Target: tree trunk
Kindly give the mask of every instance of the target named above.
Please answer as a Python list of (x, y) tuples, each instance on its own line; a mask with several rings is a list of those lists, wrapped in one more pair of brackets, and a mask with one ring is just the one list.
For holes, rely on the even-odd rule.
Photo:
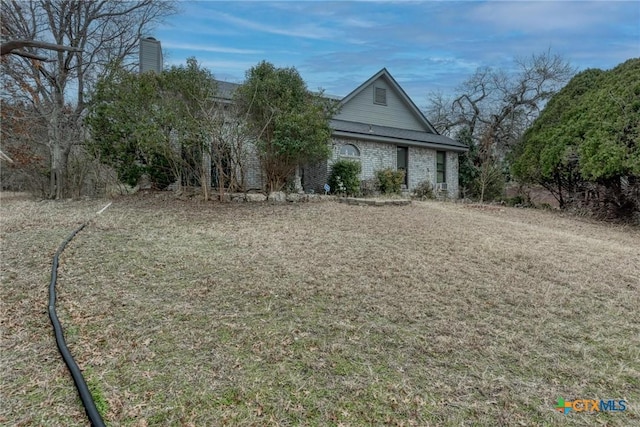
[(557, 171), (555, 172), (556, 178), (556, 180), (558, 188), (558, 198), (559, 206), (560, 210), (565, 208), (565, 203), (562, 192), (562, 182), (560, 173)]
[(211, 173), (212, 161), (209, 146), (209, 150), (203, 151), (202, 156), (201, 178), (200, 178), (203, 195), (205, 201), (208, 201), (210, 196)]
[(66, 187), (66, 178), (68, 154), (67, 150), (63, 149), (58, 143), (52, 147), (51, 160), (50, 187), (50, 197), (57, 200), (63, 198), (66, 192), (65, 185)]
[(68, 150), (63, 145), (63, 136), (61, 133), (61, 120), (62, 108), (60, 104), (56, 103), (51, 114), (48, 131), (50, 156), (50, 182), (49, 197), (53, 199), (62, 199), (66, 190), (65, 185), (66, 168), (68, 157)]
[(296, 165), (295, 169), (294, 182), (294, 188), (297, 193), (302, 193), (304, 192), (302, 184), (301, 168), (300, 165)]
[(224, 183), (225, 180), (224, 175), (224, 171), (222, 163), (220, 159), (218, 159), (216, 163), (217, 177), (218, 181), (218, 185), (219, 201), (223, 202), (224, 200), (224, 192), (225, 188)]

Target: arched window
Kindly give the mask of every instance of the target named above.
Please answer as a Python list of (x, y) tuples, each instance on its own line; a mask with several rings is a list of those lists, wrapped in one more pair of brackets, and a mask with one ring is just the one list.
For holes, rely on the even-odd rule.
[(360, 156), (360, 152), (357, 147), (351, 144), (344, 144), (340, 149), (340, 156), (342, 157), (355, 158), (359, 158)]

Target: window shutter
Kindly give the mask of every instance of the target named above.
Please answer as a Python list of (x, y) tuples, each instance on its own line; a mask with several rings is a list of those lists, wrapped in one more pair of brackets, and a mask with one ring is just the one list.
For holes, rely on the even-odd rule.
[(385, 105), (387, 104), (386, 93), (386, 89), (384, 88), (375, 87), (374, 92), (374, 103), (376, 104)]

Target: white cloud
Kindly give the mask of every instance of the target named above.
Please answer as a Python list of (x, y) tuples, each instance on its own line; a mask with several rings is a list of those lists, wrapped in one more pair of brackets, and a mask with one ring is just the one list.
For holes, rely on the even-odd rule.
[(157, 29), (167, 33), (186, 35), (194, 35), (203, 39), (211, 37), (231, 37), (239, 35), (238, 30), (227, 28), (213, 27), (209, 24), (201, 24), (193, 22), (187, 24), (181, 23), (183, 25), (159, 25)]
[(472, 21), (489, 24), (495, 29), (499, 29), (504, 31), (541, 32), (562, 30), (571, 31), (590, 28), (599, 23), (608, 22), (616, 13), (616, 8), (615, 2), (607, 1), (596, 2), (570, 1), (512, 1), (510, 2), (485, 2), (471, 8), (468, 17)]
[(313, 23), (309, 23), (301, 25), (283, 26), (267, 25), (235, 16), (225, 13), (221, 13), (217, 15), (225, 21), (246, 29), (273, 34), (280, 35), (313, 39), (324, 40), (335, 38), (335, 31), (321, 27)]
[[(231, 73), (235, 76), (243, 76), (245, 71), (256, 65), (254, 62), (248, 61), (226, 60), (222, 60), (198, 59), (198, 64), (203, 67), (208, 68), (215, 74), (220, 70), (224, 70)], [(186, 62), (186, 58), (182, 58), (178, 59), (172, 59), (166, 62), (165, 65), (170, 66), (176, 65), (174, 66), (184, 65)]]
[(165, 48), (180, 50), (187, 50), (218, 53), (243, 54), (262, 54), (265, 52), (261, 50), (256, 50), (244, 49), (229, 47), (222, 47), (209, 44), (204, 45), (200, 44), (183, 43), (167, 42), (162, 42), (162, 46)]
[(430, 89), (448, 90), (472, 75), (476, 67), (487, 66), (509, 70), (513, 68), (513, 57), (524, 57), (551, 49), (552, 53), (560, 54), (578, 68), (608, 68), (629, 58), (640, 56), (640, 9), (637, 3), (614, 1), (588, 1), (378, 2), (237, 2), (184, 1), (188, 14), (174, 18), (158, 35), (170, 57), (180, 58), (195, 53), (217, 76), (226, 75), (241, 79), (245, 71), (263, 59), (280, 66), (296, 66), (313, 88), (323, 86), (333, 93), (344, 94), (386, 65), (417, 99)]
[(367, 28), (372, 28), (379, 24), (376, 23), (371, 21), (365, 20), (358, 18), (351, 17), (343, 20), (342, 23), (348, 27)]

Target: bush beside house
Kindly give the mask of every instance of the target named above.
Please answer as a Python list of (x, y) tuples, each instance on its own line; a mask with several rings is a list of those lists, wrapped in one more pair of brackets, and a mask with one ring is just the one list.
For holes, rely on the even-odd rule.
[(359, 195), (360, 191), (360, 181), (359, 176), (361, 172), (361, 165), (359, 162), (348, 160), (339, 160), (332, 166), (332, 170), (329, 179), (329, 185), (333, 194), (343, 194), (351, 196)]
[(376, 171), (376, 177), (379, 189), (382, 194), (399, 194), (401, 191), (402, 185), (404, 181), (405, 172), (402, 170), (394, 170), (390, 168), (386, 168), (381, 170)]

